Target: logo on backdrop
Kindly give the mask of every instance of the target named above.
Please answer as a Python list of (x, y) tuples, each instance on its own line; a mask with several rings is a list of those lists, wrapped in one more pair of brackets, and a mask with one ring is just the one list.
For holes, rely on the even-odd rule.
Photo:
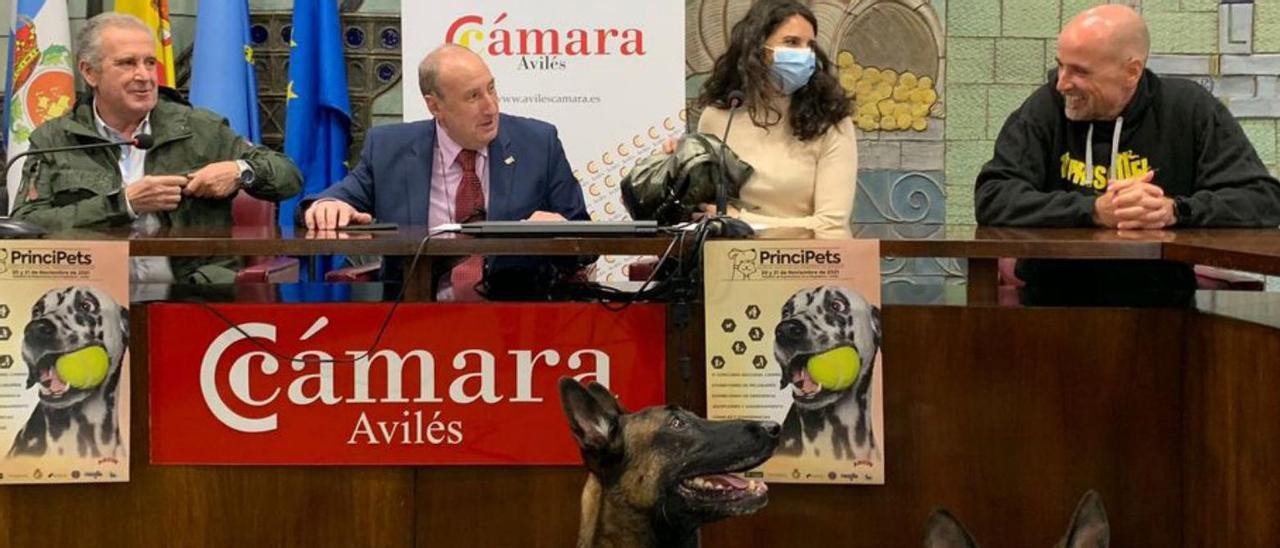
[(514, 57), (519, 59), (518, 69), (541, 71), (566, 69), (571, 58), (590, 56), (645, 56), (644, 32), (636, 28), (520, 28), (518, 20), (508, 20), (508, 12), (501, 12), (489, 22), (482, 15), (470, 14), (457, 18), (446, 30), (445, 42), (460, 45), (478, 53), (494, 57)]
[(815, 278), (838, 275), (843, 261), (838, 249), (792, 248), (732, 248), (728, 250), (727, 257), (731, 266), (728, 280), (754, 280), (804, 278)]
[[(654, 405), (664, 402), (665, 309), (651, 305), (618, 313), (587, 305), (405, 305), (397, 308), (395, 318), (372, 350), (368, 326), (383, 321), (390, 306), (351, 303), (316, 305), (212, 305), (218, 316), (192, 305), (158, 304), (149, 310), (152, 463), (295, 464), (564, 464), (576, 462), (580, 454), (565, 430), (555, 384), (561, 376), (595, 380), (615, 390), (632, 406)], [(180, 345), (159, 343), (177, 338), (186, 342)]]
[[(447, 400), (453, 404), (542, 403), (544, 394), (535, 393), (532, 378), (536, 370), (554, 369), (544, 374), (557, 375), (575, 372), (578, 379), (590, 378), (607, 386), (610, 380), (610, 355), (597, 349), (581, 349), (563, 356), (555, 350), (509, 349), (501, 359), (490, 351), (468, 347), (449, 358), (452, 369), (466, 373), (447, 382), (447, 390), (441, 392), (436, 381), (445, 375), (437, 372), (437, 354), (421, 347), (402, 353), (386, 348), (371, 353), (358, 348), (338, 352), (339, 358), (354, 359), (354, 366), (335, 369), (334, 354), (316, 348), (295, 353), (285, 368), (275, 355), (238, 344), (243, 353), (229, 360), (226, 356), (232, 346), (251, 337), (277, 343), (277, 326), (271, 323), (249, 322), (225, 329), (208, 345), (200, 363), (200, 387), (206, 406), (221, 423), (239, 432), (253, 433), (276, 431), (278, 412), (274, 410), (259, 417), (247, 417), (234, 411), (218, 387), (227, 385), (235, 407), (267, 408), (283, 398), (292, 406), (360, 404), (440, 404)], [(348, 443), (393, 443), (393, 439), (378, 440), (370, 424), (384, 425), (384, 421), (371, 421), (367, 413), (361, 412)], [(450, 421), (438, 432), (427, 435), (428, 443), (461, 444), (463, 437), (461, 421)], [(509, 394), (500, 393), (496, 379), (498, 369), (515, 372), (515, 389)], [(321, 315), (298, 341), (307, 341), (330, 325), (327, 317)], [(417, 443), (422, 443), (422, 414), (418, 410), (411, 419), (417, 423)], [(393, 428), (402, 426), (407, 441), (411, 420), (393, 421)], [(255, 364), (260, 377), (275, 377), (275, 383), (259, 378), (257, 390), (251, 371)], [(418, 382), (406, 386), (405, 375), (415, 371)], [(351, 383), (335, 382), (338, 374), (351, 374)], [(385, 385), (377, 387), (370, 377), (384, 377)], [(553, 371), (563, 360), (568, 371)], [(346, 394), (338, 386), (351, 386)], [(228, 369), (218, 365), (230, 361)], [(282, 395), (282, 384), (288, 384)]]

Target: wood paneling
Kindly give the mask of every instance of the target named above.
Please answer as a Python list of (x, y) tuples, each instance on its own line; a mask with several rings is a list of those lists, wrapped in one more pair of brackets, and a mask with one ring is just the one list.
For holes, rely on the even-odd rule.
[(132, 354), (131, 479), (130, 483), (47, 486), (5, 486), (0, 489), (0, 547), (162, 547), (411, 546), (413, 537), (414, 481), (412, 468), (334, 467), (165, 467), (149, 465), (146, 348), (147, 335), (145, 306), (136, 306), (131, 310)]
[(1089, 487), (1101, 492), (1111, 521), (1115, 546), (1176, 546), (1182, 543), (1178, 522), (1181, 516), (1181, 338), (1183, 312), (1172, 310), (1091, 310), (913, 307), (888, 307), (885, 312), (886, 485), (877, 487), (771, 485), (770, 504), (760, 514), (704, 528), (704, 546), (919, 546), (927, 514), (938, 505), (951, 509), (988, 548), (1050, 546), (1062, 535), (1077, 500)]
[(1184, 495), (1186, 546), (1215, 547), (1276, 546), (1280, 533), (1280, 457), (1280, 329), (1204, 313), (1195, 317), (1189, 334), (1185, 363), (1186, 387)]
[[(1251, 300), (1216, 299), (1216, 308), (1166, 310), (887, 306), (884, 311), (886, 485), (873, 487), (772, 485), (770, 505), (757, 515), (718, 523), (703, 530), (704, 546), (918, 546), (926, 515), (942, 505), (961, 518), (986, 547), (1048, 546), (1061, 535), (1078, 496), (1091, 487), (1103, 494), (1116, 546), (1270, 546), (1279, 535), (1280, 487), (1276, 474), (1280, 461), (1279, 332), (1272, 323), (1238, 319), (1272, 315)], [(420, 546), (567, 546), (575, 536), (584, 471), (576, 468), (492, 467), (161, 467), (148, 465), (146, 311), (142, 305), (133, 308), (131, 483), (64, 486), (7, 486), (0, 489), (0, 546), (29, 547), (94, 546)], [(702, 310), (691, 304), (685, 325), (674, 322), (680, 313), (671, 308), (667, 377), (669, 400), (700, 412), (706, 403), (702, 375)]]
[[(816, 543), (838, 546), (916, 546), (928, 512), (938, 505), (952, 509), (988, 547), (1049, 545), (1062, 531), (1078, 496), (1090, 487), (1101, 491), (1111, 517), (1116, 545), (1179, 545), (1182, 513), (1182, 351), (1184, 310), (1087, 310), (889, 306), (885, 311), (886, 448), (888, 484), (874, 487), (773, 485), (770, 505), (758, 515), (719, 523), (704, 530), (705, 546), (792, 546)], [(576, 468), (490, 467), (437, 468), (161, 467), (147, 465), (146, 367), (137, 365), (133, 374), (133, 482), (120, 485), (8, 487), (0, 491), (0, 513), (8, 523), (49, 525), (9, 527), (1, 537), (11, 546), (76, 546), (88, 535), (136, 546), (229, 546), (566, 546), (575, 537), (584, 471)], [(672, 399), (698, 410), (703, 405), (699, 346), (693, 347), (693, 374), (686, 379), (673, 359), (667, 372)], [(701, 322), (695, 306), (689, 326), (672, 334), (673, 358), (685, 344), (700, 345)], [(145, 310), (135, 307), (135, 364), (145, 363)]]

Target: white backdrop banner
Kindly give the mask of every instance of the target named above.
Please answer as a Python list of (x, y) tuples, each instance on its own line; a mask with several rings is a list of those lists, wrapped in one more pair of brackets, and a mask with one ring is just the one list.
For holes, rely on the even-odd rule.
[[(621, 178), (637, 160), (654, 153), (669, 136), (683, 134), (685, 122), (684, 56), (684, 1), (662, 0), (638, 4), (629, 0), (547, 0), (539, 1), (501, 0), (402, 0), (404, 121), (422, 120), (430, 117), (416, 84), (417, 64), (430, 51), (445, 43), (456, 43), (481, 54), (494, 74), (503, 112), (540, 119), (557, 125), (569, 160), (582, 186), (590, 214), (599, 221), (628, 219), (619, 199), (618, 185)], [(606, 271), (615, 269), (621, 259), (605, 260)]]

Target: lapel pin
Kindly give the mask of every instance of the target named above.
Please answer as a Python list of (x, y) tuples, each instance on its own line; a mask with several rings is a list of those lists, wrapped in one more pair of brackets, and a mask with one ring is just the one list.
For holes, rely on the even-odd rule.
[(504, 163), (504, 164), (509, 165), (511, 165), (515, 163), (515, 161), (514, 157), (509, 156), (505, 158)]

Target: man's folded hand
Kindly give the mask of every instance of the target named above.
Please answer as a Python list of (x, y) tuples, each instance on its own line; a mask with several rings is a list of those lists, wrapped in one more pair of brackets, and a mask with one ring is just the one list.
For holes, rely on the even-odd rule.
[(1096, 199), (1094, 219), (1097, 225), (1124, 230), (1159, 229), (1171, 226), (1175, 221), (1173, 200), (1165, 196), (1162, 188), (1154, 184), (1155, 171), (1150, 171), (1136, 177), (1110, 182), (1106, 193)]
[(134, 213), (141, 214), (175, 210), (181, 202), (184, 184), (187, 185), (187, 177), (179, 175), (149, 175), (128, 185), (125, 189), (125, 197)]

